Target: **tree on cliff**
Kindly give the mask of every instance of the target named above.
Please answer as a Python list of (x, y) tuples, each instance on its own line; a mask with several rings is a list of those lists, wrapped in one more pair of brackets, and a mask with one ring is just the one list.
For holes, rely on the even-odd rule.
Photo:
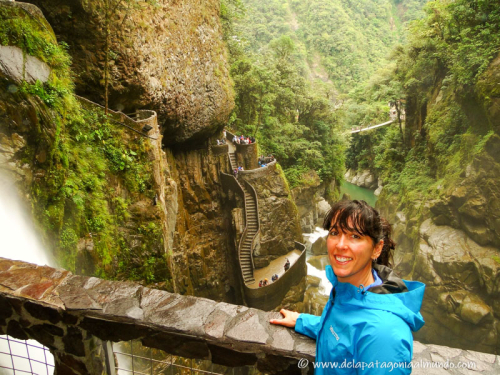
[(117, 34), (128, 19), (130, 21), (129, 15), (132, 10), (140, 8), (138, 1), (128, 0), (103, 0), (98, 2), (95, 8), (99, 21), (103, 24), (105, 41), (104, 48), (104, 58), (103, 79), (104, 91), (105, 113), (108, 114), (109, 106), (109, 87), (112, 82), (112, 78), (110, 74), (110, 69), (111, 61), (117, 58), (117, 54), (112, 51), (113, 40), (113, 36)]

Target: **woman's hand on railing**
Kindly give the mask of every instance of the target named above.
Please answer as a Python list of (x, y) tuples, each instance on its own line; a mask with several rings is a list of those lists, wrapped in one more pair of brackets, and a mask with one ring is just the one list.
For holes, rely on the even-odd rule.
[(282, 325), (286, 327), (294, 328), (296, 324), (297, 318), (301, 315), (297, 312), (292, 311), (284, 309), (281, 309), (280, 312), (282, 314), (284, 318), (282, 319), (271, 319), (270, 322), (271, 324)]

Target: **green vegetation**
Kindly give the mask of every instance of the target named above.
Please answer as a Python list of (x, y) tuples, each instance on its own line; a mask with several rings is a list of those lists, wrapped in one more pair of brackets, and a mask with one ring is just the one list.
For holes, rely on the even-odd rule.
[(404, 132), (393, 126), (354, 137), (347, 158), (347, 168), (370, 168), (382, 176), (390, 193), (400, 194), (408, 199), (420, 199), (425, 196), (436, 197), (455, 183), (474, 156), (481, 152), (486, 141), (494, 132), (494, 127), (483, 105), (489, 98), (482, 98), (477, 84), (485, 70), (500, 51), (500, 1), (431, 1), (425, 8), (427, 18), (412, 23), (407, 44), (394, 50), (392, 66), (380, 71), (357, 95), (356, 100), (361, 105), (375, 101), (401, 99), (406, 104), (408, 117)]
[(392, 72), (388, 60), (391, 49), (406, 38), (405, 29), (409, 21), (424, 16), (422, 6), (427, 0), (398, 1), (394, 0), (375, 1), (319, 0), (221, 0), (221, 13), (226, 39), (232, 58), (232, 75), (237, 96), (231, 124), (237, 132), (256, 135), (264, 151), (273, 153), (282, 165), (292, 187), (307, 182), (304, 177), (309, 170), (315, 169), (323, 181), (342, 180), (347, 139), (343, 133), (345, 128), (386, 121), (388, 112), (387, 102), (400, 100), (401, 87), (385, 85), (383, 91), (372, 97), (366, 97), (366, 83), (379, 68), (384, 67), (386, 72)]
[(312, 86), (305, 74), (301, 46), (293, 36), (280, 34), (289, 27), (285, 19), (288, 2), (280, 0), (268, 1), (246, 1), (247, 9), (243, 12), (241, 1), (223, 1), (222, 6), (225, 36), (231, 55), (231, 74), (234, 81), (236, 94), (236, 106), (229, 124), (236, 132), (256, 136), (263, 154), (273, 153), (282, 166), (292, 188), (303, 182), (303, 177), (308, 170), (315, 169), (323, 181), (342, 178), (344, 159), (345, 139), (339, 135), (334, 106), (335, 102), (329, 98), (327, 90), (318, 90)]
[(376, 69), (382, 65), (394, 44), (403, 40), (405, 35), (401, 31), (401, 27), (407, 19), (420, 16), (418, 11), (426, 0), (400, 1), (382, 1), (364, 0), (358, 1), (336, 0), (289, 0), (291, 9), (300, 26), (296, 33), (299, 39), (305, 42), (308, 53), (308, 60), (312, 63), (315, 53), (319, 55), (321, 63), (326, 69), (337, 90), (349, 91), (358, 84), (367, 80)]
[(14, 120), (18, 111), (27, 114), (19, 121), (30, 120), (30, 126), (5, 127), (1, 132), (21, 132), (28, 144), (17, 157), (34, 168), (34, 179), (26, 191), (31, 194), (34, 214), (44, 234), (46, 245), (52, 250), (62, 267), (74, 271), (80, 268), (78, 250), (92, 242), (93, 249), (92, 254), (97, 276), (111, 278), (125, 278), (150, 283), (168, 280), (170, 275), (162, 241), (162, 233), (160, 220), (145, 223), (141, 221), (141, 213), (133, 217), (130, 207), (138, 202), (149, 208), (155, 195), (152, 167), (148, 153), (149, 141), (119, 124), (98, 107), (87, 106), (83, 109), (73, 92), (73, 84), (70, 72), (70, 59), (64, 45), (58, 45), (52, 33), (43, 20), (35, 19), (20, 8), (10, 7), (0, 7), (0, 40), (2, 45), (14, 45), (46, 62), (53, 69), (48, 82), (22, 83), (15, 89), (0, 93), (0, 109), (9, 113)]

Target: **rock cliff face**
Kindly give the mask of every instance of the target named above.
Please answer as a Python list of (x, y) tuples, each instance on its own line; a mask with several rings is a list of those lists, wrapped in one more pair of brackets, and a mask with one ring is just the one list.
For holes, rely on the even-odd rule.
[(376, 190), (376, 195), (379, 196), (382, 186), (380, 179), (376, 179), (371, 171), (369, 170), (354, 171), (349, 169), (346, 173), (344, 177), (347, 181), (358, 186), (373, 190)]
[[(112, 0), (108, 3), (112, 8), (109, 19), (110, 37), (109, 55), (111, 60), (110, 107), (126, 112), (145, 107), (156, 110), (165, 135), (164, 142), (169, 145), (196, 138), (206, 138), (226, 121), (234, 104), (233, 95), (219, 17), (219, 0), (192, 0), (124, 1)], [(67, 43), (73, 59), (77, 93), (97, 102), (104, 103), (103, 71), (106, 53), (105, 0), (32, 0), (28, 2), (38, 5), (50, 23), (59, 39)]]
[(175, 291), (182, 294), (190, 294), (233, 303), (242, 303), (239, 270), (233, 230), (231, 212), (223, 203), (223, 195), (222, 188), (219, 178), (219, 171), (230, 171), (227, 154), (214, 155), (208, 152), (208, 148), (198, 150), (169, 152), (168, 162), (173, 168), (173, 178), (178, 182), (178, 201), (179, 207), (176, 222), (176, 230), (172, 254), (172, 272)]
[(303, 242), (302, 237), (297, 209), (292, 199), (290, 190), (283, 175), (275, 164), (255, 171), (258, 173), (251, 173), (245, 174), (244, 178), (255, 188), (257, 194), (260, 225), (260, 245), (254, 253), (254, 263), (256, 268), (267, 266), (270, 261), (295, 249), (294, 241)]
[[(302, 232), (307, 233), (312, 233), (315, 227), (322, 224), (325, 215), (330, 208), (330, 204), (325, 199), (325, 192), (328, 190), (324, 183), (320, 181), (319, 177), (315, 171), (310, 171), (304, 179), (310, 182), (308, 185), (302, 185), (297, 187), (292, 190), (292, 194), (298, 209), (300, 217), (300, 223)], [(332, 192), (334, 189), (335, 182), (332, 182), (329, 188)]]
[(500, 189), (498, 185), (498, 176), (500, 176), (500, 137), (495, 134), (489, 138), (485, 146), (485, 151), (474, 159), (463, 172), (461, 182), (447, 192), (442, 199), (431, 202), (430, 209), (433, 215), (435, 223), (439, 225), (448, 225), (464, 231), (471, 238), (480, 245), (492, 245), (500, 248)]
[[(493, 130), (480, 151), (464, 168), (458, 179), (437, 188), (441, 190), (438, 198), (407, 203), (399, 196), (391, 195), (383, 191), (376, 205), (394, 226), (394, 235), (398, 246), (395, 258), (396, 270), (405, 278), (420, 280), (427, 284), (422, 312), (427, 324), (414, 336), (419, 340), (498, 354), (500, 350), (500, 257), (499, 228), (500, 188), (498, 182), (500, 171), (500, 137), (498, 133), (500, 121), (499, 112), (500, 95), (497, 86), (500, 69), (500, 56), (490, 66), (480, 79), (476, 96), (470, 103), (464, 104), (470, 122), (480, 122), (480, 126), (488, 126)], [(440, 90), (435, 90), (436, 94), (427, 109), (438, 103), (441, 98), (437, 94)]]
[(377, 204), (382, 208), (382, 212), (394, 226), (394, 240), (398, 243), (395, 259), (395, 269), (403, 278), (423, 281), (427, 285), (422, 310), (426, 325), (414, 336), (422, 341), (448, 345), (497, 354), (499, 346), (499, 333), (497, 329), (500, 317), (498, 299), (500, 288), (500, 263), (498, 248), (480, 245), (472, 240), (465, 232), (447, 225), (435, 225), (432, 220), (433, 216), (429, 209), (418, 205), (411, 207), (398, 207), (403, 211), (397, 211), (396, 200), (383, 197)]

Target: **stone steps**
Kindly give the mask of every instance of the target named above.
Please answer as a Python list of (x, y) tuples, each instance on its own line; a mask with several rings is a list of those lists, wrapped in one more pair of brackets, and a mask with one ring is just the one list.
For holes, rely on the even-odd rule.
[[(240, 254), (239, 260), (243, 278), (245, 283), (253, 283), (255, 280), (253, 276), (252, 252), (252, 240), (257, 232), (258, 224), (258, 216), (257, 205), (252, 194), (251, 193), (244, 183), (239, 183), (244, 193), (246, 228), (245, 237), (240, 243), (239, 255)], [(235, 153), (229, 153), (229, 159), (232, 172), (237, 166), (237, 161)]]

